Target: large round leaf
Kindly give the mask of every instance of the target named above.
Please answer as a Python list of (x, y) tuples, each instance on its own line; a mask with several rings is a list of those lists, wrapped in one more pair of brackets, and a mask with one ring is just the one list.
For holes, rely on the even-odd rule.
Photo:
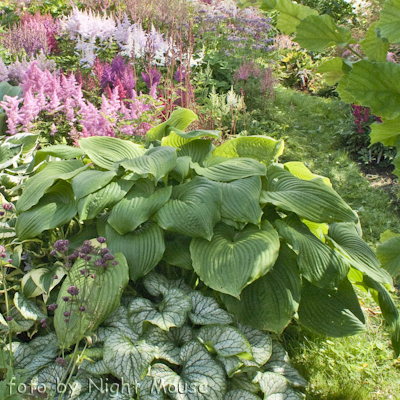
[(23, 212), (18, 216), (15, 229), (16, 229), (17, 237), (21, 240), (31, 239), (36, 237), (45, 230), (52, 229), (69, 222), (75, 215), (77, 211), (76, 204), (71, 186), (68, 182), (61, 181), (48, 191), (39, 202), (36, 206), (27, 211)]
[(149, 221), (132, 232), (122, 235), (117, 232), (107, 223), (105, 233), (107, 240), (107, 247), (113, 252), (122, 252), (126, 258), (129, 268), (129, 275), (132, 280), (136, 280), (140, 277), (144, 276), (156, 266), (162, 258), (165, 250), (165, 246), (162, 229), (156, 223)]
[(318, 288), (307, 281), (303, 279), (303, 285), (298, 313), (300, 323), (309, 329), (317, 333), (327, 335), (333, 337), (338, 337), (354, 335), (363, 332), (365, 328), (364, 324), (365, 320), (356, 295), (350, 283), (346, 277), (339, 286), (337, 290)]
[(300, 293), (301, 283), (296, 261), (296, 254), (285, 245), (282, 245), (279, 256), (272, 270), (245, 288), (241, 294), (240, 301), (231, 296), (223, 295), (222, 298), (228, 309), (231, 312), (242, 322), (255, 328), (263, 330), (267, 330), (279, 333), (288, 325), (297, 309), (300, 298)]
[(285, 210), (291, 211), (302, 217), (314, 222), (357, 222), (357, 216), (335, 191), (320, 180), (321, 179), (307, 181), (298, 178), (285, 169), (275, 166), (269, 166), (267, 174), (267, 182), (266, 191), (262, 191), (261, 201), (265, 203), (271, 203)]
[(156, 213), (154, 218), (163, 229), (169, 230), (193, 237), (202, 237), (210, 240), (213, 234), (213, 227), (221, 218), (220, 213), (222, 198), (221, 192), (217, 184), (205, 178), (199, 177), (195, 177), (192, 181), (174, 187), (172, 193), (171, 199)]
[(193, 262), (193, 266), (196, 272), (205, 284), (215, 290), (238, 298), (242, 290), (253, 281), (266, 274), (273, 266), (278, 256), (279, 248), (279, 238), (277, 233), (268, 221), (263, 221), (260, 228), (250, 224), (240, 231), (223, 223), (217, 225), (211, 241), (199, 238), (194, 238), (190, 248)]

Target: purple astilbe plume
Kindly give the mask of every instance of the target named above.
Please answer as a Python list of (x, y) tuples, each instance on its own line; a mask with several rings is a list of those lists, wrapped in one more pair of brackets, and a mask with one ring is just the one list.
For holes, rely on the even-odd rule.
[(112, 85), (114, 78), (114, 73), (111, 66), (107, 63), (105, 64), (104, 64), (102, 73), (101, 82), (100, 82), (102, 87), (105, 88), (108, 86)]
[(0, 58), (0, 82), (4, 81), (8, 81), (9, 80), (8, 76), (9, 76), (8, 68), (7, 67), (4, 63), (1, 57)]
[(185, 82), (186, 76), (186, 70), (184, 65), (178, 67), (174, 75), (174, 79), (179, 82)]
[(147, 71), (147, 73), (141, 72), (143, 80), (146, 84), (149, 89), (155, 85), (156, 87), (161, 81), (162, 74), (155, 68), (151, 68), (151, 69)]

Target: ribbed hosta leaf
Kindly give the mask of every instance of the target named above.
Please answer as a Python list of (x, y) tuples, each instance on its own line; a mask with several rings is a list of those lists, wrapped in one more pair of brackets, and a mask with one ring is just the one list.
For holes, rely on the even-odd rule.
[(323, 15), (310, 15), (303, 19), (296, 28), (296, 36), (295, 40), (303, 47), (312, 51), (322, 51), (327, 47), (332, 45), (341, 46), (345, 46), (351, 41), (351, 33), (349, 28), (336, 25), (333, 18), (329, 15), (325, 14)]
[(228, 140), (221, 145), (215, 148), (213, 152), (214, 157), (238, 158), (239, 157), (252, 158), (267, 165), (271, 164), (275, 160), (283, 153), (284, 145), (284, 140), (277, 140), (270, 137), (256, 135), (258, 136), (248, 136), (240, 137)]
[(137, 341), (133, 343), (131, 340), (121, 333), (115, 332), (110, 335), (106, 340), (104, 344), (104, 363), (111, 373), (120, 380), (133, 385), (143, 379), (146, 374), (148, 369), (156, 354), (156, 348), (148, 344), (144, 341)]
[(86, 168), (82, 162), (77, 160), (69, 160), (65, 161), (57, 161), (49, 162), (45, 168), (38, 173), (27, 180), (22, 194), (19, 198), (16, 205), (16, 210), (18, 214), (29, 209), (36, 204), (43, 196), (47, 189), (51, 187), (57, 179), (67, 180), (72, 178)]
[(22, 145), (14, 145), (10, 143), (5, 143), (0, 146), (0, 170), (4, 170), (3, 169), (8, 167), (18, 160), (23, 148)]
[(156, 183), (169, 172), (173, 170), (176, 164), (177, 156), (176, 149), (172, 147), (155, 147), (146, 151), (146, 152), (143, 156), (121, 162), (120, 165), (127, 170), (133, 172), (137, 178), (152, 178)]
[(17, 235), (20, 240), (35, 238), (45, 230), (52, 229), (69, 222), (75, 215), (77, 211), (76, 205), (71, 186), (68, 182), (61, 181), (48, 191), (42, 198), (37, 205), (27, 211), (23, 212), (18, 216), (15, 228)]
[(382, 265), (382, 268), (388, 272), (391, 276), (396, 277), (400, 270), (400, 235), (396, 235), (389, 238), (382, 243), (377, 247), (376, 254), (379, 261)]
[(260, 400), (262, 399), (258, 396), (252, 393), (242, 389), (238, 389), (236, 390), (232, 390), (226, 393), (224, 400)]
[(391, 42), (400, 43), (400, 30), (399, 26), (400, 20), (400, 0), (386, 0), (380, 13), (380, 18), (378, 24), (378, 26), (380, 29), (382, 37), (387, 38)]
[(303, 285), (298, 313), (300, 323), (309, 329), (317, 333), (333, 337), (338, 337), (354, 335), (362, 332), (365, 330), (363, 313), (360, 307), (359, 302), (350, 282), (345, 278), (338, 287), (338, 289), (320, 289), (303, 279)]
[(38, 164), (49, 156), (57, 157), (63, 159), (69, 159), (78, 158), (85, 154), (83, 150), (72, 146), (64, 145), (54, 145), (42, 148), (42, 149), (36, 152), (35, 157), (35, 164)]
[(203, 139), (199, 140), (195, 140), (185, 144), (180, 147), (177, 152), (178, 157), (189, 156), (193, 162), (202, 163), (212, 150), (213, 147), (211, 139)]
[(226, 183), (218, 183), (222, 193), (221, 217), (229, 219), (239, 222), (249, 222), (256, 225), (260, 223), (262, 212), (259, 201), (261, 190), (261, 178), (258, 176), (254, 176)]
[(167, 136), (167, 128), (176, 128), (180, 130), (184, 130), (194, 121), (198, 119), (196, 115), (193, 111), (187, 109), (183, 109), (178, 109), (173, 112), (168, 120), (163, 123), (158, 125), (150, 130), (146, 133), (146, 140), (149, 141), (161, 140), (165, 136)]
[(384, 269), (382, 269), (374, 251), (369, 247), (357, 233), (354, 225), (343, 224), (335, 223), (330, 226), (328, 235), (334, 245), (346, 258), (350, 265), (383, 284), (393, 285), (391, 277)]
[(156, 190), (149, 180), (150, 186), (145, 181), (135, 185), (125, 197), (113, 207), (107, 222), (121, 235), (134, 231), (137, 227), (145, 222), (168, 201), (172, 192), (172, 188), (171, 186)]
[[(57, 285), (61, 282), (66, 273), (64, 268), (61, 263), (56, 263), (54, 264), (39, 268), (35, 268), (30, 271), (29, 274), (31, 278), (37, 287), (41, 289), (43, 292), (48, 293)], [(58, 278), (54, 279), (55, 275)]]
[(233, 297), (224, 295), (222, 298), (229, 311), (233, 313), (240, 321), (257, 329), (268, 330), (280, 333), (289, 323), (297, 310), (300, 294), (301, 283), (296, 261), (296, 254), (285, 245), (282, 245), (279, 256), (272, 270), (260, 278), (244, 289), (239, 300)]
[(284, 168), (288, 170), (291, 174), (300, 179), (309, 181), (315, 178), (321, 178), (328, 186), (332, 187), (332, 185), (329, 178), (319, 175), (312, 173), (303, 163), (299, 162), (288, 162), (284, 164)]
[(172, 265), (189, 270), (193, 269), (192, 265), (192, 261), (190, 253), (190, 245), (192, 238), (176, 233), (169, 232), (165, 232), (165, 241), (166, 249), (164, 253), (163, 260)]
[(277, 374), (273, 372), (264, 372), (263, 374), (259, 373), (259, 382), (261, 390), (264, 394), (264, 400), (302, 400), (303, 396), (298, 392), (291, 388), (289, 383), (286, 378), (281, 375)]
[(102, 188), (108, 184), (117, 175), (116, 171), (106, 171), (106, 172), (95, 170), (87, 170), (82, 172), (75, 176), (72, 180), (72, 186), (76, 200), (78, 200)]
[(185, 321), (188, 312), (191, 308), (190, 298), (182, 291), (175, 288), (170, 288), (159, 305), (156, 305), (147, 299), (141, 298), (134, 299), (130, 304), (128, 308), (128, 318), (133, 330), (139, 334), (143, 333), (143, 324), (146, 322), (156, 325), (162, 329), (167, 331), (172, 327), (181, 327)]
[(223, 223), (218, 224), (215, 229), (215, 233), (210, 242), (204, 239), (194, 238), (190, 246), (194, 269), (205, 284), (213, 289), (239, 298), (241, 291), (252, 282), (267, 273), (273, 266), (278, 256), (279, 248), (279, 238), (277, 233), (268, 221), (263, 221), (260, 229), (253, 225), (247, 225), (241, 232)]
[(300, 216), (314, 222), (357, 222), (357, 217), (351, 209), (333, 189), (323, 183), (319, 180), (313, 181), (307, 181), (298, 178), (285, 169), (275, 166), (269, 166), (267, 176), (268, 180), (266, 190), (262, 192), (261, 201), (265, 203), (271, 203), (285, 210), (293, 212)]
[(133, 232), (121, 235), (117, 232), (107, 223), (105, 233), (107, 240), (107, 245), (112, 252), (122, 252), (126, 258), (129, 268), (129, 275), (132, 280), (136, 280), (140, 277), (144, 276), (154, 268), (163, 257), (165, 246), (162, 229), (156, 223), (149, 221), (138, 228)]
[(346, 276), (349, 271), (349, 265), (337, 251), (329, 247), (316, 237), (301, 223), (295, 222), (289, 226), (285, 222), (277, 220), (275, 223), (279, 233), (293, 248), (298, 254), (298, 263), (301, 274), (308, 280), (319, 287), (324, 288), (332, 288), (337, 287)]
[[(160, 386), (171, 397), (176, 400), (223, 400), (226, 390), (226, 380), (223, 368), (212, 358), (200, 343), (193, 341), (184, 345), (181, 350), (180, 356), (183, 367), (180, 376), (163, 364), (156, 364), (152, 366), (150, 374)], [(185, 387), (190, 389), (185, 391)]]
[(252, 352), (251, 347), (246, 338), (240, 330), (231, 326), (227, 325), (216, 324), (202, 327), (197, 334), (199, 341), (207, 347), (210, 351), (215, 352), (222, 357), (229, 357), (237, 355), (242, 356), (245, 358), (252, 358)]
[(115, 170), (115, 164), (124, 159), (133, 159), (141, 156), (145, 153), (145, 149), (139, 145), (129, 141), (111, 137), (103, 136), (94, 136), (85, 138), (79, 140), (79, 146), (95, 164), (102, 168), (109, 170)]
[(78, 203), (78, 209), (79, 217), (82, 221), (95, 218), (102, 211), (107, 207), (112, 206), (121, 200), (126, 195), (133, 185), (133, 182), (129, 181), (119, 180), (119, 181), (110, 183), (103, 188), (80, 199)]
[(13, 318), (10, 322), (3, 321), (0, 325), (0, 333), (3, 335), (7, 335), (10, 329), (12, 333), (19, 333), (27, 331), (36, 323), (32, 320), (28, 320), (23, 317), (16, 307), (11, 307), (9, 314), (9, 316)]
[(199, 139), (204, 137), (208, 137), (218, 139), (220, 138), (220, 131), (212, 130), (198, 130), (187, 132), (185, 132), (176, 128), (171, 128), (167, 130), (171, 131), (168, 136), (162, 138), (161, 143), (162, 146), (169, 146), (177, 148), (181, 148), (184, 145), (193, 141), (197, 141)]
[(265, 165), (251, 158), (223, 159), (221, 156), (218, 163), (207, 167), (201, 167), (198, 163), (193, 163), (192, 167), (196, 172), (197, 174), (218, 182), (227, 182), (252, 176), (260, 176), (265, 175), (266, 171)]
[(289, 0), (277, 0), (275, 9), (279, 11), (277, 27), (281, 30), (286, 34), (291, 34), (295, 32), (297, 27), (303, 19), (309, 15), (318, 15), (317, 11), (312, 9), (309, 7), (294, 3)]
[[(86, 265), (83, 260), (76, 261), (67, 277), (64, 281), (60, 290), (57, 301), (58, 307), (55, 312), (54, 323), (55, 328), (60, 344), (62, 348), (67, 348), (76, 343), (84, 337), (87, 332), (93, 332), (119, 305), (122, 293), (129, 280), (128, 269), (125, 258), (122, 254), (118, 253), (115, 256), (115, 260), (119, 264), (110, 266), (104, 271), (99, 271), (99, 267), (95, 267), (92, 265), (87, 265), (88, 274), (97, 274), (97, 279), (85, 278), (80, 271)], [(61, 299), (66, 296), (71, 297), (67, 291), (70, 285), (75, 285), (79, 290), (82, 296), (83, 289), (90, 295), (86, 305), (85, 303), (85, 311), (80, 319), (81, 312), (78, 310), (79, 302), (66, 302)], [(64, 322), (65, 316), (62, 314), (66, 311), (70, 312), (69, 323)]]
[(190, 165), (192, 161), (192, 159), (189, 155), (183, 156), (179, 156), (179, 153), (178, 156), (176, 164), (174, 169), (170, 172), (170, 176), (174, 179), (180, 183), (181, 183), (188, 177), (190, 169)]
[(214, 225), (220, 220), (220, 211), (222, 199), (221, 191), (216, 183), (201, 177), (196, 177), (191, 181), (173, 188), (171, 199), (155, 214), (155, 220), (164, 230), (169, 230), (193, 237), (203, 237), (207, 239), (211, 239)]
[(14, 296), (14, 304), (24, 318), (36, 321), (39, 321), (44, 318), (46, 319), (47, 315), (42, 312), (39, 308), (34, 302), (34, 301), (27, 298), (22, 294), (17, 291)]
[(223, 324), (230, 324), (234, 322), (233, 316), (220, 307), (215, 299), (211, 297), (204, 296), (201, 292), (194, 291), (189, 294), (191, 299), (192, 307), (192, 311), (188, 315), (193, 324), (198, 325)]

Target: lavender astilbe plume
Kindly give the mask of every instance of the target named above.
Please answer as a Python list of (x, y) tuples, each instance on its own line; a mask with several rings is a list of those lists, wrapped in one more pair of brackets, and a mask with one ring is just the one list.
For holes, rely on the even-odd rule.
[(4, 81), (8, 81), (9, 77), (8, 79), (9, 74), (7, 66), (6, 66), (1, 57), (0, 58), (0, 82)]
[(141, 72), (143, 80), (146, 84), (148, 88), (150, 88), (155, 85), (156, 87), (161, 81), (162, 74), (155, 68), (151, 68), (145, 73)]
[(14, 135), (18, 133), (17, 128), (18, 124), (23, 123), (23, 116), (19, 108), (19, 104), (23, 101), (22, 97), (20, 100), (17, 96), (12, 97), (5, 95), (3, 101), (0, 101), (0, 106), (5, 110), (7, 117), (7, 124), (8, 128), (7, 133), (10, 135)]

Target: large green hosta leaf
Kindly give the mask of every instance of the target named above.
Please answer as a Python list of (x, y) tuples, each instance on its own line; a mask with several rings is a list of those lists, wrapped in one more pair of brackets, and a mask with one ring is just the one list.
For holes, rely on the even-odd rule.
[(154, 185), (148, 180), (137, 183), (123, 199), (112, 208), (108, 222), (119, 234), (123, 235), (134, 230), (141, 224), (145, 222), (168, 201), (172, 192), (172, 188), (171, 186), (157, 190), (155, 190)]
[(173, 112), (168, 120), (163, 123), (158, 125), (150, 130), (146, 133), (146, 140), (149, 141), (161, 140), (165, 136), (167, 136), (167, 128), (176, 128), (180, 130), (184, 130), (194, 121), (198, 119), (196, 115), (193, 111), (186, 109), (178, 109)]
[(321, 289), (304, 280), (301, 295), (301, 299), (298, 312), (300, 323), (309, 329), (317, 333), (327, 335), (333, 337), (338, 337), (354, 335), (363, 332), (365, 328), (364, 324), (365, 320), (356, 295), (350, 282), (345, 278), (338, 287), (338, 289)]
[(143, 156), (132, 159), (126, 160), (120, 163), (123, 168), (134, 173), (136, 178), (152, 178), (156, 183), (169, 172), (173, 170), (176, 164), (177, 156), (176, 149), (172, 147), (155, 147), (146, 151), (146, 152)]
[(391, 277), (385, 270), (380, 267), (380, 264), (374, 252), (357, 233), (354, 225), (335, 223), (330, 226), (328, 234), (334, 245), (346, 258), (347, 261), (355, 268), (381, 283), (392, 285), (393, 283)]
[(317, 286), (323, 288), (332, 288), (337, 287), (346, 276), (349, 271), (349, 266), (343, 258), (336, 250), (331, 248), (325, 244), (309, 231), (306, 226), (298, 222), (291, 223), (291, 227), (282, 221), (278, 220), (275, 223), (279, 233), (293, 248), (298, 254), (298, 263), (301, 274), (308, 280)]
[(338, 89), (339, 95), (343, 98), (344, 92), (348, 93), (353, 97), (353, 101), (364, 106), (371, 108), (372, 113), (390, 119), (400, 116), (400, 109), (398, 106), (400, 99), (400, 82), (398, 79), (400, 72), (400, 65), (392, 62), (371, 62), (362, 60), (352, 65), (353, 67), (348, 77), (346, 86), (341, 90)]
[(182, 157), (189, 156), (192, 161), (196, 163), (202, 163), (207, 156), (208, 156), (211, 151), (213, 147), (211, 139), (204, 139), (192, 141), (183, 145), (178, 149), (177, 153), (178, 157)]
[(299, 24), (296, 29), (296, 36), (295, 40), (303, 47), (312, 51), (322, 51), (327, 47), (333, 45), (345, 47), (351, 40), (351, 33), (349, 28), (336, 25), (332, 17), (326, 14), (322, 15), (310, 15), (304, 18)]
[[(92, 332), (119, 306), (122, 293), (129, 280), (128, 267), (125, 258), (121, 253), (115, 254), (115, 260), (119, 264), (110, 266), (104, 271), (92, 265), (86, 267), (89, 273), (89, 278), (85, 278), (80, 272), (86, 263), (82, 260), (76, 261), (64, 282), (59, 292), (57, 301), (58, 307), (55, 312), (54, 323), (55, 328), (60, 344), (62, 348), (67, 348), (78, 342), (84, 337), (86, 333)], [(86, 310), (82, 313), (78, 310), (79, 302), (72, 301), (66, 302), (61, 299), (64, 297), (71, 297), (67, 291), (70, 285), (75, 285), (79, 290), (78, 300), (85, 293), (90, 294), (85, 305)], [(70, 311), (69, 322), (65, 323), (64, 311)], [(90, 277), (91, 274), (96, 274), (96, 280)]]
[(288, 170), (291, 174), (298, 178), (309, 181), (310, 180), (317, 178), (321, 178), (324, 182), (326, 184), (331, 187), (332, 187), (332, 185), (330, 179), (326, 177), (312, 173), (304, 164), (305, 163), (297, 162), (288, 162), (284, 164), (284, 168)]
[(197, 174), (218, 182), (229, 182), (235, 180), (253, 176), (260, 176), (265, 175), (266, 171), (265, 165), (253, 159), (249, 158), (225, 159), (221, 157), (214, 159), (218, 160), (218, 163), (204, 168), (193, 162), (192, 167), (196, 172)]
[(190, 253), (190, 245), (192, 238), (177, 233), (169, 232), (165, 232), (165, 241), (166, 249), (164, 253), (163, 260), (172, 265), (189, 270), (193, 269), (192, 265), (192, 261)]
[(253, 158), (267, 165), (274, 161), (283, 153), (284, 145), (284, 140), (278, 140), (265, 136), (248, 136), (246, 137), (240, 137), (228, 140), (216, 148), (213, 152), (213, 156), (217, 157), (219, 156), (229, 158), (239, 158), (237, 157)]
[(204, 137), (208, 137), (218, 139), (220, 139), (220, 131), (212, 130), (198, 130), (187, 132), (185, 132), (176, 128), (169, 128), (168, 130), (170, 131), (169, 135), (163, 138), (161, 142), (161, 146), (171, 146), (176, 148), (180, 148), (184, 145), (197, 140)]
[(45, 230), (52, 229), (69, 222), (75, 215), (77, 211), (76, 204), (71, 186), (68, 182), (61, 181), (48, 191), (42, 198), (37, 205), (27, 211), (23, 212), (18, 216), (15, 229), (18, 237), (21, 240), (31, 239), (36, 237)]
[(9, 143), (5, 143), (0, 146), (0, 170), (4, 170), (3, 169), (8, 167), (18, 160), (21, 154), (23, 149), (22, 145), (16, 145)]
[(198, 238), (193, 239), (190, 247), (194, 269), (204, 283), (215, 290), (239, 298), (241, 291), (252, 282), (267, 273), (273, 266), (278, 256), (279, 248), (279, 238), (277, 233), (268, 221), (262, 221), (261, 229), (253, 225), (247, 225), (241, 232), (223, 223), (216, 225), (214, 236), (210, 242), (204, 239)]
[(382, 243), (377, 247), (376, 254), (378, 259), (382, 265), (382, 268), (386, 270), (391, 276), (395, 277), (398, 275), (400, 268), (400, 235), (396, 234), (390, 235), (383, 235), (389, 231), (387, 231), (381, 235), (381, 239)]
[(19, 198), (16, 205), (16, 210), (18, 214), (29, 209), (36, 204), (41, 199), (48, 188), (52, 186), (57, 179), (67, 180), (72, 178), (86, 168), (82, 162), (77, 160), (67, 160), (65, 161), (57, 161), (49, 162), (44, 169), (27, 180), (22, 194)]
[(112, 252), (122, 252), (126, 258), (129, 268), (129, 275), (131, 279), (135, 281), (140, 277), (144, 276), (156, 266), (162, 258), (165, 250), (165, 246), (162, 229), (156, 223), (149, 221), (132, 232), (122, 235), (117, 232), (107, 223), (105, 233), (107, 240), (107, 245)]
[(399, 26), (400, 22), (400, 0), (386, 0), (380, 13), (380, 17), (378, 25), (381, 31), (381, 35), (386, 38), (391, 42), (400, 43), (400, 30)]
[(156, 355), (156, 348), (148, 344), (144, 341), (139, 341), (133, 342), (123, 334), (118, 332), (114, 332), (106, 340), (104, 346), (104, 363), (111, 373), (119, 379), (129, 384), (134, 385), (144, 378), (151, 363)]
[(169, 230), (193, 237), (203, 237), (209, 240), (213, 234), (213, 227), (221, 218), (220, 213), (222, 198), (221, 191), (216, 183), (201, 177), (195, 177), (192, 181), (174, 187), (172, 193), (171, 199), (155, 214), (155, 220), (164, 230)]
[(131, 181), (119, 180), (116, 182), (111, 182), (103, 188), (80, 199), (78, 203), (78, 212), (80, 220), (82, 221), (95, 218), (102, 211), (107, 207), (110, 207), (119, 202), (128, 192), (135, 183)]
[(116, 171), (106, 171), (106, 172), (95, 170), (87, 170), (82, 172), (75, 176), (72, 180), (72, 186), (76, 200), (78, 200), (102, 188), (108, 184), (117, 175)]
[(272, 270), (245, 288), (241, 294), (240, 300), (233, 297), (224, 295), (222, 298), (229, 311), (233, 313), (240, 321), (257, 329), (274, 331), (279, 333), (288, 325), (297, 309), (300, 298), (301, 281), (296, 262), (296, 254), (285, 245), (282, 245), (279, 256)]
[(56, 145), (45, 147), (35, 153), (35, 163), (36, 165), (43, 161), (49, 156), (57, 157), (63, 159), (72, 159), (81, 157), (84, 153), (84, 150), (71, 146), (65, 145)]
[[(179, 375), (163, 364), (154, 364), (151, 368), (150, 375), (160, 387), (164, 389), (169, 396), (176, 400), (223, 400), (226, 390), (226, 380), (223, 368), (208, 353), (200, 343), (194, 341), (184, 344), (181, 350), (180, 356), (183, 367), (182, 371)], [(178, 388), (186, 388), (190, 390), (184, 390)]]
[(79, 146), (95, 164), (102, 168), (109, 170), (115, 170), (115, 164), (124, 159), (133, 159), (141, 156), (145, 153), (145, 149), (139, 145), (129, 141), (111, 137), (103, 136), (94, 136), (85, 138), (79, 140)]
[(288, 171), (277, 166), (268, 167), (266, 191), (262, 191), (261, 201), (265, 203), (271, 203), (285, 210), (294, 212), (299, 216), (314, 222), (357, 222), (357, 216), (335, 191), (320, 180), (314, 180), (308, 181), (300, 179), (296, 177)]
[(258, 176), (251, 177), (226, 183), (218, 183), (222, 193), (221, 217), (239, 222), (249, 222), (256, 225), (260, 223), (262, 212), (259, 201), (261, 190), (261, 178)]

